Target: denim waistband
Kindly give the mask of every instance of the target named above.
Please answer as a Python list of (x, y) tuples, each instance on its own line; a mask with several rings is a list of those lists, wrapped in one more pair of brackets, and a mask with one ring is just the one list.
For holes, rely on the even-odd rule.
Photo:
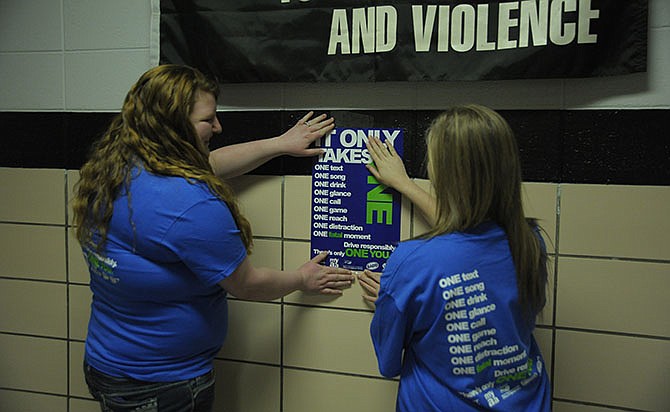
[(151, 385), (159, 383), (161, 384), (178, 383), (193, 381), (196, 385), (204, 381), (210, 380), (214, 375), (214, 371), (213, 369), (201, 375), (192, 378), (184, 379), (179, 381), (157, 382), (146, 381), (135, 379), (131, 377), (117, 377), (107, 374), (96, 369), (84, 361), (84, 367), (90, 375), (94, 376), (97, 380), (111, 384), (118, 384), (131, 383), (137, 385)]
[(87, 385), (93, 398), (100, 402), (103, 411), (144, 412), (157, 412), (166, 410), (183, 412), (204, 411), (211, 412), (214, 399), (215, 383), (215, 372), (211, 370), (197, 377), (174, 382), (148, 382), (126, 377), (114, 377), (97, 370), (84, 362), (84, 374)]

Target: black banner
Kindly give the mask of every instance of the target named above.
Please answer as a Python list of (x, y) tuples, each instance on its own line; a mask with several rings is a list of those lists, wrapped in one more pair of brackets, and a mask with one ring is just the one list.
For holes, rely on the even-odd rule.
[(569, 78), (619, 75), (646, 71), (647, 51), (647, 0), (542, 0), (496, 1), (264, 0), (161, 0), (160, 33), (160, 62), (192, 65), (226, 83), (267, 82), (354, 82), (488, 80), (532, 78)]

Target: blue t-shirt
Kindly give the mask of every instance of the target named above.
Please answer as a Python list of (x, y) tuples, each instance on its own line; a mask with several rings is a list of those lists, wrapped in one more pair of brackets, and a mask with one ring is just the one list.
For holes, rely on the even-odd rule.
[(135, 168), (128, 195), (124, 188), (115, 201), (105, 251), (100, 254), (84, 247), (84, 253), (89, 266), (93, 296), (86, 346), (85, 360), (93, 367), (109, 375), (155, 382), (167, 382), (193, 378), (211, 370), (213, 358), (220, 349), (227, 331), (227, 294), (217, 283), (231, 274), (246, 257), (246, 251), (234, 220), (225, 202), (214, 196), (204, 183), (177, 177), (160, 176)]
[(425, 240), (411, 240), (400, 244), (391, 256), (381, 278), (381, 288), (371, 326), (371, 333), (381, 374), (387, 377), (401, 376), (396, 405), (397, 411), (520, 411), (529, 412), (550, 410), (550, 387), (544, 362), (532, 334), (534, 325), (524, 321), (519, 305), (515, 267), (504, 230), (492, 223), (486, 223), (467, 233), (452, 233)]

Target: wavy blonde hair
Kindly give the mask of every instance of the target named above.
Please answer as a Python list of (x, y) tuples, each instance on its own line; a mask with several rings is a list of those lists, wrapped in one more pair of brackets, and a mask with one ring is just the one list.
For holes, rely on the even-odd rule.
[(537, 222), (525, 218), (521, 197), (521, 167), (515, 137), (507, 122), (495, 111), (479, 105), (465, 105), (451, 108), (438, 116), (432, 123), (427, 133), (428, 174), (436, 192), (437, 216), (435, 227), (423, 236), (429, 238), (445, 233), (468, 230), (488, 220), (496, 222), (506, 233), (517, 274), (517, 282), (521, 306), (529, 317), (537, 315), (546, 304), (547, 257), (534, 230)]
[[(154, 174), (182, 177), (190, 181), (199, 181), (205, 183), (211, 192), (227, 204), (241, 233), (242, 240), (247, 250), (251, 251), (252, 239), (250, 224), (240, 211), (231, 187), (215, 175), (209, 162), (207, 150), (203, 146), (189, 118), (199, 93), (204, 92), (218, 96), (218, 85), (194, 68), (176, 65), (160, 65), (145, 72), (127, 93), (121, 112), (112, 121), (105, 133), (93, 146), (89, 159), (81, 168), (80, 179), (76, 185), (73, 206), (77, 237), (81, 245), (101, 250), (106, 242), (109, 223), (113, 213), (113, 203), (123, 185), (129, 188), (133, 167), (139, 166)], [(96, 245), (92, 245), (94, 233), (100, 236)], [(128, 190), (128, 200), (132, 218), (131, 196)]]

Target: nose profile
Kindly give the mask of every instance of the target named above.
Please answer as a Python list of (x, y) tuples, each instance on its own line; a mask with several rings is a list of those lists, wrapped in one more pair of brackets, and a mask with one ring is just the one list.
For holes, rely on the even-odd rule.
[(222, 127), (219, 121), (218, 116), (216, 116), (213, 124), (212, 131), (215, 134), (220, 134), (222, 131)]

